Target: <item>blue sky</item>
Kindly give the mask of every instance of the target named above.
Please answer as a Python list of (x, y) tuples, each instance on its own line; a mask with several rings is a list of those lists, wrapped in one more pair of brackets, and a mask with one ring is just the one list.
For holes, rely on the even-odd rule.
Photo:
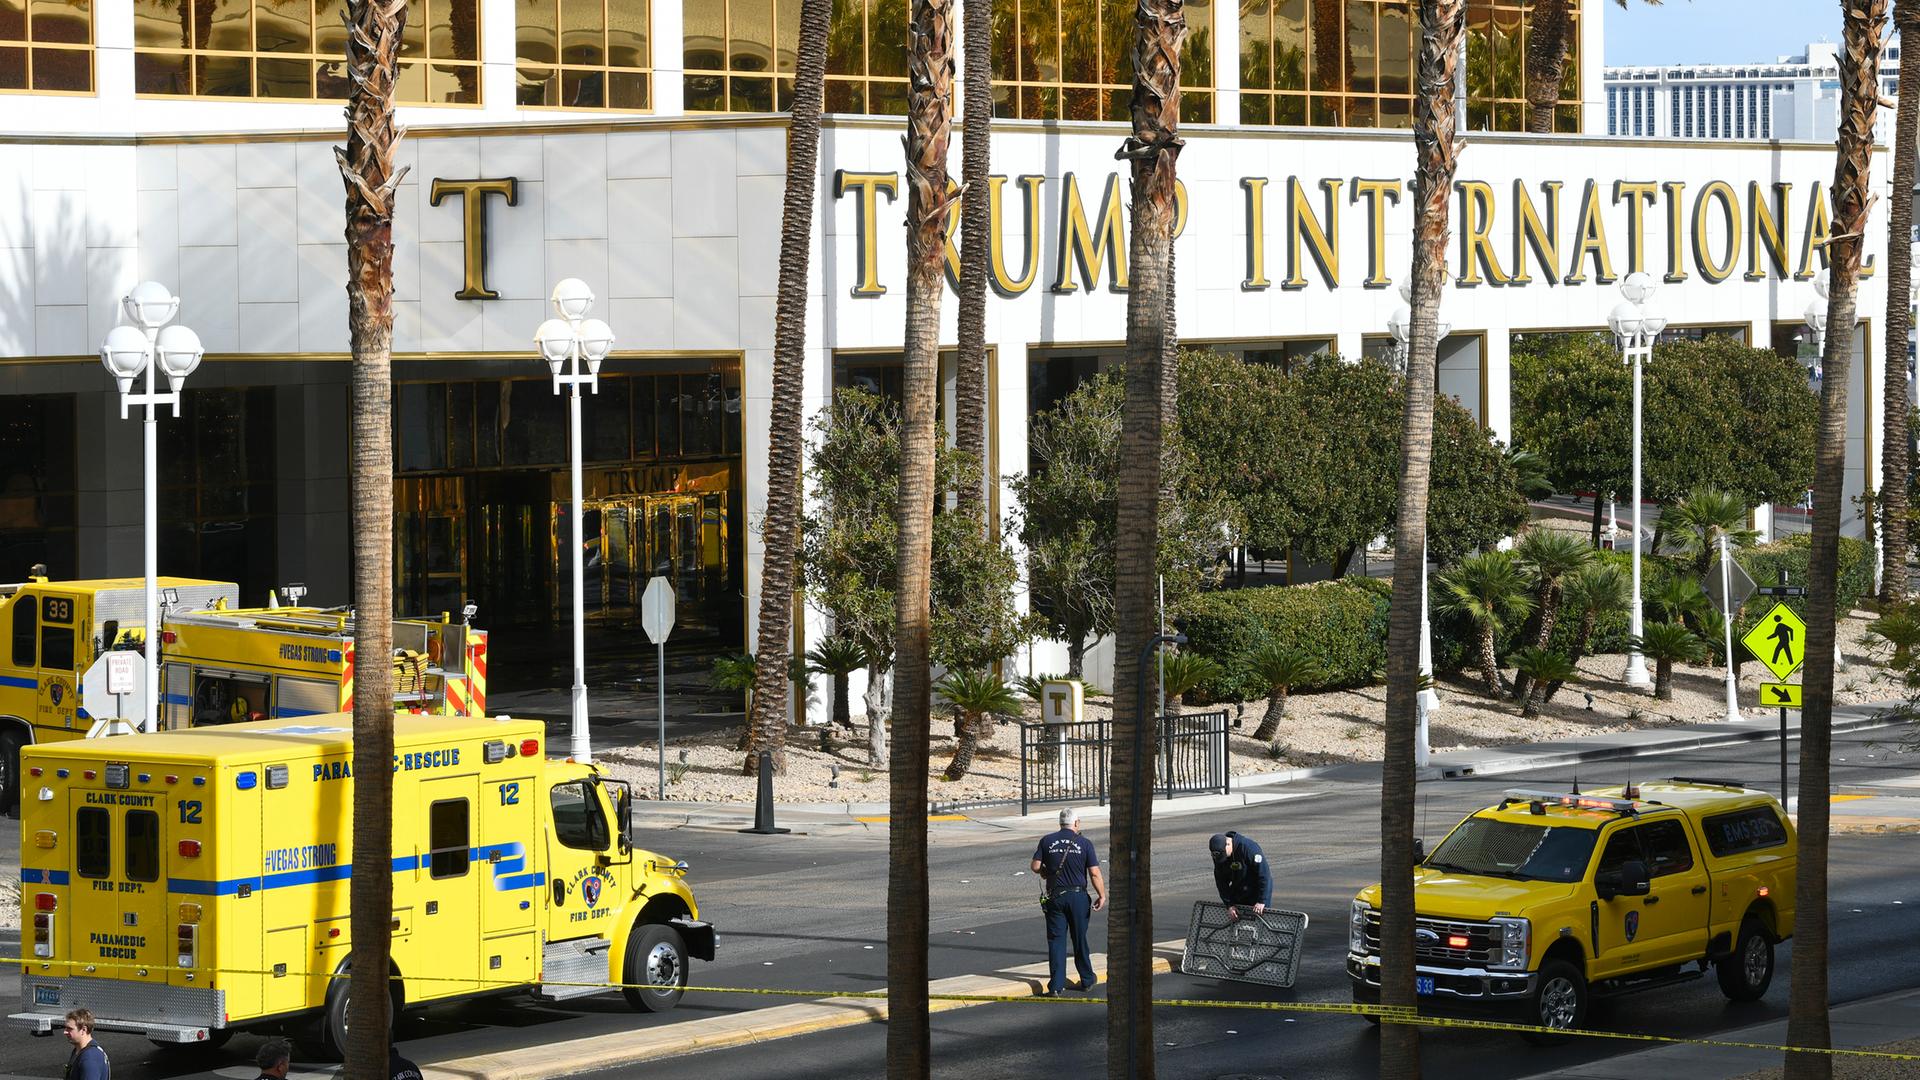
[(1798, 53), (1808, 41), (1839, 40), (1841, 24), (1840, 0), (1667, 0), (1657, 7), (1633, 0), (1624, 12), (1610, 0), (1584, 0), (1584, 4), (1605, 3), (1606, 63), (1611, 66), (1662, 65), (1676, 63), (1728, 63), (1770, 61), (1778, 56)]

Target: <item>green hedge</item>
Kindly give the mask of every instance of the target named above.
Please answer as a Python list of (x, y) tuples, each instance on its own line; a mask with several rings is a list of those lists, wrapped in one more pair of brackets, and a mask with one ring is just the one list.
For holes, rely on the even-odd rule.
[[(1191, 649), (1224, 664), (1228, 674), (1191, 695), (1198, 702), (1264, 697), (1267, 690), (1235, 663), (1239, 657), (1267, 640), (1291, 641), (1317, 663), (1326, 678), (1314, 685), (1293, 688), (1302, 691), (1345, 688), (1374, 682), (1385, 669), (1389, 583), (1380, 579), (1352, 577), (1294, 587), (1277, 586), (1208, 592), (1189, 600), (1180, 608)], [(1738, 552), (1735, 557), (1759, 585), (1772, 585), (1786, 569), (1790, 584), (1805, 585), (1810, 547), (1806, 536), (1793, 536)], [(1449, 674), (1476, 665), (1477, 635), (1470, 621), (1432, 613), (1434, 669)], [(1840, 541), (1837, 600), (1843, 616), (1872, 591), (1872, 548), (1861, 540), (1844, 538)], [(1588, 647), (1589, 654), (1625, 652), (1628, 645), (1628, 618), (1624, 612), (1600, 618)], [(1684, 571), (1666, 557), (1648, 556), (1643, 562), (1643, 592), (1650, 592), (1669, 575)], [(1549, 647), (1562, 652), (1570, 651), (1578, 631), (1578, 619), (1565, 612), (1557, 620)], [(1744, 634), (1771, 606), (1765, 597), (1751, 598), (1736, 618), (1735, 637)], [(1496, 644), (1501, 656), (1529, 640), (1533, 628), (1529, 622), (1508, 627)], [(1628, 552), (1608, 551), (1597, 556), (1626, 570), (1632, 562)], [(1801, 600), (1790, 603), (1804, 614)]]
[(1293, 687), (1294, 692), (1344, 688), (1372, 683), (1386, 664), (1388, 585), (1383, 581), (1352, 577), (1298, 586), (1268, 586), (1203, 593), (1182, 603), (1178, 613), (1191, 650), (1220, 662), (1227, 673), (1190, 695), (1196, 703), (1266, 696), (1268, 689), (1239, 665), (1239, 658), (1270, 639), (1289, 642), (1314, 661), (1323, 678), (1311, 686)]

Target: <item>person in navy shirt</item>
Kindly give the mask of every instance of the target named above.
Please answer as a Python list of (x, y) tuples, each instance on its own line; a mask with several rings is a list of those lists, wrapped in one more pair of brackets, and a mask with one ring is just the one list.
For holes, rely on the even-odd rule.
[(110, 1080), (110, 1062), (104, 1049), (93, 1037), (95, 1018), (87, 1008), (77, 1008), (64, 1015), (64, 1034), (72, 1049), (64, 1074), (65, 1080)]
[[(1060, 829), (1039, 839), (1030, 867), (1045, 883), (1043, 902), (1049, 950), (1049, 981), (1046, 996), (1058, 995), (1063, 988), (1078, 991), (1088, 990), (1096, 983), (1087, 938), (1090, 913), (1105, 908), (1105, 886), (1096, 850), (1092, 842), (1080, 835), (1080, 811), (1070, 808), (1059, 812)], [(1069, 984), (1065, 982), (1066, 950), (1070, 938), (1080, 981)]]
[(1232, 831), (1211, 836), (1209, 844), (1214, 867), (1215, 884), (1222, 904), (1228, 905), (1228, 918), (1238, 920), (1238, 906), (1249, 906), (1257, 914), (1262, 914), (1271, 902), (1272, 882), (1270, 871), (1260, 847), (1257, 843)]

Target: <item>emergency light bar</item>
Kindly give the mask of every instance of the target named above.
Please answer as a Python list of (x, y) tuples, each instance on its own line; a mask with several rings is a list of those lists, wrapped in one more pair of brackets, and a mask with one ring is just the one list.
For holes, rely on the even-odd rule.
[(1571, 808), (1605, 810), (1620, 814), (1637, 816), (1638, 809), (1635, 803), (1629, 800), (1528, 789), (1510, 789), (1503, 794), (1501, 809), (1512, 803), (1533, 803)]

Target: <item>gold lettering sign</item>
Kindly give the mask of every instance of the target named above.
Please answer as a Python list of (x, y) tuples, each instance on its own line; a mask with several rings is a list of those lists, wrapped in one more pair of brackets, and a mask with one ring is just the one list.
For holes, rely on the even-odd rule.
[(1645, 205), (1657, 200), (1658, 183), (1650, 181), (1623, 181), (1616, 181), (1612, 200), (1617, 204), (1624, 199), (1627, 203), (1629, 234), (1629, 273), (1643, 272), (1645, 268)]
[(1356, 178), (1351, 189), (1350, 200), (1367, 199), (1369, 204), (1369, 261), (1368, 274), (1363, 284), (1366, 288), (1384, 288), (1392, 283), (1386, 272), (1386, 208), (1389, 203), (1398, 205), (1404, 188), (1400, 180), (1377, 180)]
[(1051, 288), (1056, 293), (1070, 293), (1080, 289), (1073, 278), (1076, 263), (1086, 279), (1089, 293), (1098, 287), (1102, 265), (1108, 266), (1112, 291), (1124, 291), (1128, 286), (1128, 262), (1122, 205), (1121, 182), (1118, 173), (1110, 174), (1103, 197), (1097, 228), (1090, 230), (1075, 173), (1064, 175), (1059, 256), (1055, 278)]
[(499, 294), (487, 288), (485, 281), (487, 241), (486, 195), (504, 195), (509, 206), (517, 205), (517, 178), (510, 177), (499, 179), (433, 180), (430, 189), (430, 206), (439, 207), (448, 195), (462, 198), (463, 286), (455, 295), (458, 300), (491, 300), (499, 298)]
[(1527, 263), (1529, 247), (1540, 262), (1542, 273), (1551, 284), (1559, 281), (1559, 250), (1560, 194), (1563, 184), (1559, 181), (1544, 181), (1541, 185), (1546, 205), (1546, 216), (1544, 225), (1523, 181), (1516, 179), (1513, 187), (1516, 211), (1513, 250), (1514, 269), (1509, 281), (1515, 284), (1526, 284), (1532, 282)]
[(898, 197), (898, 177), (896, 173), (855, 173), (837, 169), (834, 188), (836, 199), (851, 191), (858, 191), (860, 200), (857, 218), (857, 283), (849, 292), (856, 297), (870, 297), (884, 295), (887, 290), (879, 281), (876, 227), (878, 196), (884, 190), (890, 203)]
[(1819, 182), (1815, 182), (1810, 194), (1806, 227), (1802, 247), (1802, 256), (1794, 277), (1808, 281), (1817, 275), (1812, 263), (1817, 253), (1822, 270), (1828, 266), (1828, 254), (1826, 246), (1830, 238), (1830, 222), (1824, 188)]
[(1749, 185), (1748, 244), (1748, 268), (1744, 278), (1748, 280), (1763, 280), (1767, 275), (1760, 263), (1763, 251), (1771, 260), (1776, 276), (1784, 279), (1788, 276), (1789, 250), (1785, 237), (1790, 231), (1790, 207), (1791, 183), (1776, 182), (1772, 185), (1775, 202), (1771, 206), (1758, 181), (1751, 181)]
[[(1695, 203), (1693, 217), (1693, 244), (1696, 262), (1703, 277), (1713, 283), (1719, 283), (1731, 275), (1737, 263), (1740, 249), (1740, 217), (1735, 193), (1729, 184), (1715, 180), (1704, 186)], [(1724, 258), (1717, 261), (1709, 249), (1707, 229), (1710, 203), (1719, 202), (1726, 236)]]
[(1460, 181), (1455, 184), (1462, 203), (1461, 252), (1461, 271), (1456, 283), (1464, 287), (1482, 283), (1481, 270), (1485, 272), (1485, 279), (1495, 285), (1506, 284), (1511, 280), (1501, 267), (1488, 234), (1492, 224), (1493, 214), (1493, 189), (1483, 181)]
[(1674, 283), (1686, 280), (1688, 276), (1684, 268), (1684, 258), (1681, 240), (1683, 234), (1683, 199), (1686, 183), (1678, 181), (1669, 181), (1663, 185), (1668, 205), (1668, 250), (1667, 271), (1664, 278), (1665, 282)]
[(990, 177), (989, 195), (990, 215), (990, 266), (993, 285), (1002, 296), (1013, 297), (1024, 293), (1034, 284), (1040, 267), (1041, 249), (1042, 206), (1040, 192), (1044, 177), (1037, 175), (1022, 175), (1017, 181), (1024, 193), (1026, 213), (1025, 227), (1026, 247), (1022, 276), (1016, 280), (1006, 271), (1002, 207), (1002, 190), (1008, 178), (1001, 176)]
[(1266, 290), (1271, 284), (1265, 274), (1264, 259), (1265, 236), (1264, 217), (1264, 193), (1268, 180), (1263, 177), (1245, 177), (1240, 183), (1247, 193), (1246, 218), (1247, 240), (1247, 274), (1241, 286), (1244, 291)]
[(1577, 284), (1585, 282), (1586, 278), (1581, 270), (1582, 264), (1590, 254), (1593, 260), (1596, 281), (1604, 285), (1616, 280), (1609, 252), (1598, 182), (1590, 179), (1586, 184), (1579, 218), (1575, 231), (1575, 245), (1568, 270), (1563, 279), (1566, 284)]
[(1325, 177), (1319, 183), (1324, 192), (1326, 219), (1324, 226), (1316, 215), (1304, 187), (1296, 177), (1289, 177), (1288, 224), (1289, 250), (1289, 274), (1282, 286), (1287, 289), (1304, 289), (1308, 283), (1302, 272), (1301, 241), (1306, 240), (1324, 281), (1329, 288), (1337, 288), (1339, 284), (1339, 194), (1343, 181)]

